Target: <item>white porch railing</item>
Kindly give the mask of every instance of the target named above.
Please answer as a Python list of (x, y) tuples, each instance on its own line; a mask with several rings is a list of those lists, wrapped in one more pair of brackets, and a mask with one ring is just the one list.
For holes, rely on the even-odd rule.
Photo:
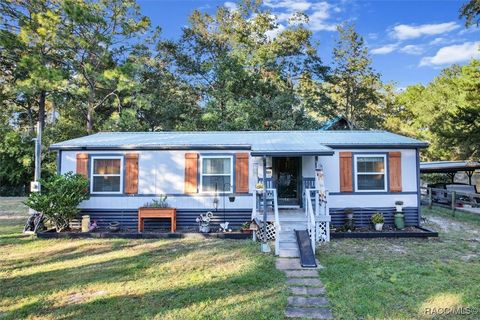
[[(281, 228), (279, 217), (278, 203), (277, 190), (274, 188), (266, 188), (266, 201), (263, 201), (263, 206), (266, 206), (268, 216), (268, 206), (269, 208), (268, 202), (271, 202), (274, 215), (275, 245), (275, 254), (278, 255), (279, 253), (279, 235)], [(262, 200), (257, 204), (257, 190), (253, 197), (252, 220), (260, 219), (265, 225), (268, 221), (267, 217), (267, 221), (263, 221), (263, 208), (258, 208), (260, 210), (257, 210), (257, 205), (262, 204)], [(252, 240), (256, 241), (257, 237), (255, 232)], [(259, 195), (263, 198), (263, 190)], [(263, 233), (263, 227), (258, 231)]]
[[(315, 254), (315, 244), (318, 242), (330, 242), (330, 227), (331, 217), (329, 213), (328, 202), (328, 191), (323, 192), (317, 189), (305, 189), (305, 212), (307, 219), (307, 226), (310, 237), (313, 250)], [(312, 191), (314, 195), (312, 202)]]
[(279, 255), (279, 250), (280, 242), (279, 238), (280, 238), (279, 234), (281, 230), (281, 227), (279, 217), (278, 205), (277, 194), (277, 190), (275, 189), (269, 189), (273, 191), (273, 202), (275, 221), (274, 223), (275, 227), (275, 255)]

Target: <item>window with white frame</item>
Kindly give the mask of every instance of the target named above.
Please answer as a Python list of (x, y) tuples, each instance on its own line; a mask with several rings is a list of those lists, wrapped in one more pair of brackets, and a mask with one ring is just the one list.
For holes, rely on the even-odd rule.
[(360, 192), (365, 191), (387, 191), (386, 174), (386, 155), (355, 155), (355, 190)]
[(202, 156), (201, 159), (200, 184), (200, 192), (209, 193), (217, 192), (222, 193), (228, 193), (233, 191), (233, 158), (229, 156)]
[(123, 177), (123, 157), (119, 156), (91, 156), (91, 175), (90, 179), (91, 183), (90, 193), (122, 193)]

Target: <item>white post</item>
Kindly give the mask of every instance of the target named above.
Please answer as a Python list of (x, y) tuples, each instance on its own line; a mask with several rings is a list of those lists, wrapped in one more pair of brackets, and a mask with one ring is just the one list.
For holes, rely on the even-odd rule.
[(266, 156), (263, 156), (263, 179), (264, 183), (263, 194), (263, 229), (262, 234), (263, 232), (263, 238), (264, 238), (261, 245), (261, 251), (265, 253), (269, 253), (270, 251), (267, 240), (267, 196), (266, 175)]
[(34, 182), (38, 182), (41, 177), (41, 147), (42, 133), (42, 129), (39, 121), (37, 124), (37, 137), (34, 139), (35, 143), (35, 163)]

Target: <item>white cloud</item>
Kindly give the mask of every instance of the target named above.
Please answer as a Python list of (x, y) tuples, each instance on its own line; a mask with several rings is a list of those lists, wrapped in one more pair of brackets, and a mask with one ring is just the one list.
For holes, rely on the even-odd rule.
[(336, 31), (336, 24), (327, 23), (326, 20), (330, 18), (330, 11), (332, 8), (332, 6), (326, 2), (321, 2), (313, 5), (312, 7), (313, 13), (309, 15), (309, 23), (311, 31), (322, 31), (320, 30), (329, 31)]
[(291, 12), (294, 11), (304, 11), (309, 9), (312, 5), (313, 4), (308, 1), (304, 1), (286, 0), (281, 1), (273, 0), (267, 0), (263, 3), (267, 6), (273, 8), (280, 8), (285, 9)]
[(413, 25), (409, 25), (403, 24), (395, 26), (389, 34), (394, 38), (400, 40), (414, 39), (422, 36), (429, 35), (435, 35), (447, 33), (454, 30), (455, 30), (461, 27), (455, 22), (449, 22), (445, 23), (433, 24)]
[(276, 11), (272, 13), (277, 17), (277, 22), (286, 22), (290, 20), (296, 12), (304, 12), (309, 18), (308, 28), (313, 31), (336, 31), (336, 24), (329, 22), (331, 15), (331, 11), (336, 12), (342, 11), (340, 8), (330, 5), (327, 1), (316, 2), (304, 0), (297, 1), (293, 0), (267, 0), (263, 3)]
[(391, 53), (397, 49), (398, 45), (399, 44), (390, 44), (377, 48), (371, 50), (371, 54), (376, 55), (382, 55)]
[(480, 58), (480, 41), (475, 42), (466, 42), (462, 44), (458, 45), (453, 45), (440, 48), (434, 56), (425, 57), (421, 59), (420, 66), (435, 66), (442, 65), (465, 62), (473, 58)]
[(266, 31), (265, 34), (268, 40), (269, 39), (271, 41), (275, 39), (281, 32), (285, 30), (285, 26), (281, 24), (279, 24), (278, 23), (277, 28), (270, 30)]
[(224, 7), (228, 8), (227, 9), (231, 11), (235, 11), (238, 10), (238, 6), (237, 4), (233, 2), (228, 1), (224, 3)]
[(420, 45), (406, 45), (399, 50), (402, 52), (408, 54), (415, 55), (419, 55), (423, 53), (424, 52), (424, 48)]

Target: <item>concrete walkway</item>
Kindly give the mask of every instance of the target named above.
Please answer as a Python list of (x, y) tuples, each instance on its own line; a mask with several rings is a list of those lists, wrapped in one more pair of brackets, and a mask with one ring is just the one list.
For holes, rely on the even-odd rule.
[(290, 293), (287, 307), (285, 311), (285, 317), (290, 318), (330, 319), (334, 319), (332, 313), (329, 307), (329, 303), (325, 293), (325, 289), (319, 278), (317, 269), (321, 267), (317, 261), (318, 268), (302, 268), (298, 259), (286, 258), (277, 258), (276, 263), (276, 268), (286, 274), (287, 278), (287, 283)]

